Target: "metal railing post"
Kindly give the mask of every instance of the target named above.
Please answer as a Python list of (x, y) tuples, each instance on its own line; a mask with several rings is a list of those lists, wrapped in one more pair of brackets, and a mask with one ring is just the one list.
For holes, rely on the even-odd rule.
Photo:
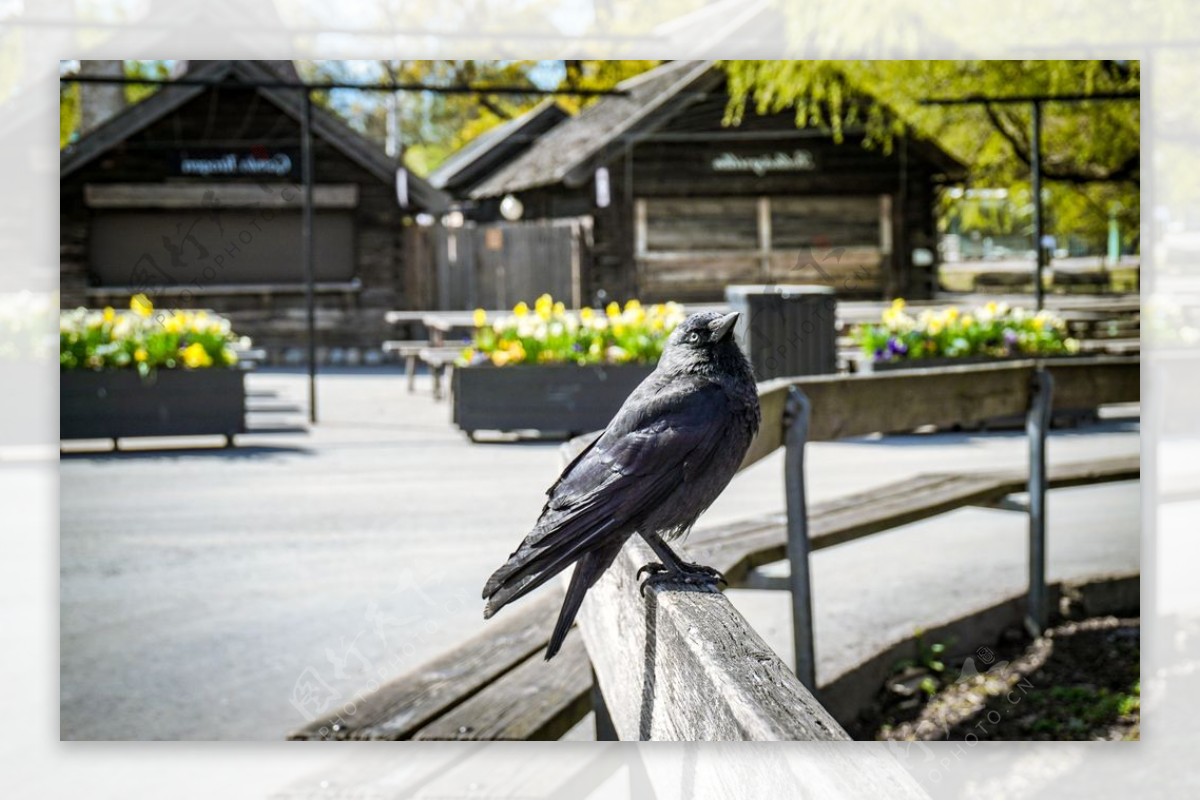
[(812, 692), (816, 693), (814, 640), (809, 555), (810, 547), (804, 474), (804, 451), (808, 435), (811, 402), (798, 387), (791, 386), (785, 408), (785, 485), (787, 512), (788, 557), (790, 562), (790, 584), (793, 612), (793, 627), (796, 676)]
[(1046, 438), (1051, 419), (1053, 388), (1053, 377), (1040, 365), (1033, 373), (1030, 404), (1027, 415), (1026, 428), (1029, 444), (1029, 476), (1028, 483), (1029, 505), (1029, 581), (1026, 626), (1034, 636), (1040, 635), (1047, 626), (1048, 611), (1045, 569), (1046, 543)]

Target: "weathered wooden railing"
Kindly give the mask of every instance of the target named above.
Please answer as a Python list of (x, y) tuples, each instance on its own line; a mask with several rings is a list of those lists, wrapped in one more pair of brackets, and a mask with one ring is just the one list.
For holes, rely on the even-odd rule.
[[(719, 591), (674, 591), (668, 584), (648, 588), (644, 598), (638, 591), (637, 570), (654, 556), (635, 536), (586, 599), (578, 619), (595, 675), (594, 698), (598, 735), (624, 739), (718, 740), (763, 739), (840, 740), (849, 738), (804, 684), (763, 641)], [(1025, 415), (1032, 421), (1031, 453), (1033, 465), (1031, 532), (1031, 585), (1045, 585), (1040, 572), (1041, 535), (1038, 495), (1045, 493), (1045, 473), (1036, 463), (1044, 457), (1044, 424), (1050, 411), (1088, 410), (1104, 404), (1134, 402), (1139, 399), (1139, 361), (1135, 358), (1101, 359), (1076, 358), (903, 371), (850, 377), (835, 376), (777, 380), (759, 386), (764, 423), (742, 466), (749, 466), (781, 447), (788, 447), (789, 547), (799, 669), (812, 687), (811, 601), (808, 586), (808, 537), (802, 476), (804, 442), (911, 430), (930, 425), (946, 427)], [(899, 765), (877, 764), (871, 781), (888, 783), (895, 795), (921, 795), (920, 789)], [(588, 442), (582, 437), (567, 446), (568, 455)], [(1038, 609), (1029, 614), (1035, 624), (1041, 619)], [(1037, 588), (1030, 595), (1039, 604)]]

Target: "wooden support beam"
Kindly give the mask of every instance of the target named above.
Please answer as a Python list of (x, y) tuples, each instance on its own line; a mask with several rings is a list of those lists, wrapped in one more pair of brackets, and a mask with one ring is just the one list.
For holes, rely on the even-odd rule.
[[(87, 184), (84, 188), (85, 203), (91, 208), (118, 209), (191, 209), (215, 207), (300, 208), (303, 201), (301, 189), (297, 184), (275, 182), (257, 183), (247, 178), (244, 182), (230, 183), (207, 182), (180, 184), (129, 183)], [(324, 184), (313, 187), (313, 205), (317, 208), (352, 209), (358, 206), (358, 184)]]
[(720, 592), (657, 585), (640, 594), (636, 571), (655, 557), (635, 536), (587, 596), (580, 613), (581, 630), (617, 734), (624, 740), (712, 741), (717, 740), (848, 740), (848, 736)]

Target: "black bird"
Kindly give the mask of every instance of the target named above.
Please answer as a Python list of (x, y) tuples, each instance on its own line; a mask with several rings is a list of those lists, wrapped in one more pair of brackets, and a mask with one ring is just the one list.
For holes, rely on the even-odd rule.
[(732, 479), (757, 431), (761, 417), (752, 370), (731, 333), (739, 315), (708, 312), (691, 315), (671, 333), (656, 369), (632, 392), (603, 433), (566, 468), (547, 493), (548, 498), (536, 526), (484, 586), (485, 618), (540, 586), (574, 562), (575, 568), (560, 615), (546, 652), (547, 661), (557, 653), (588, 590), (613, 561), (627, 539), (636, 531), (663, 561), (645, 566), (651, 580), (707, 584), (722, 578), (713, 568), (684, 562), (665, 542), (683, 536)]

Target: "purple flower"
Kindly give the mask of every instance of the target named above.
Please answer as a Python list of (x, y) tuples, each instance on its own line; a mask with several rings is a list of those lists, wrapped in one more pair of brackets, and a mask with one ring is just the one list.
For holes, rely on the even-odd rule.
[(1011, 329), (1004, 329), (1004, 342), (1011, 347), (1015, 345), (1019, 339), (1017, 334)]
[(887, 345), (887, 350), (891, 356), (900, 357), (905, 356), (908, 352), (908, 346), (894, 336), (889, 338)]
[(885, 351), (881, 348), (877, 348), (874, 353), (874, 361), (884, 361)]

